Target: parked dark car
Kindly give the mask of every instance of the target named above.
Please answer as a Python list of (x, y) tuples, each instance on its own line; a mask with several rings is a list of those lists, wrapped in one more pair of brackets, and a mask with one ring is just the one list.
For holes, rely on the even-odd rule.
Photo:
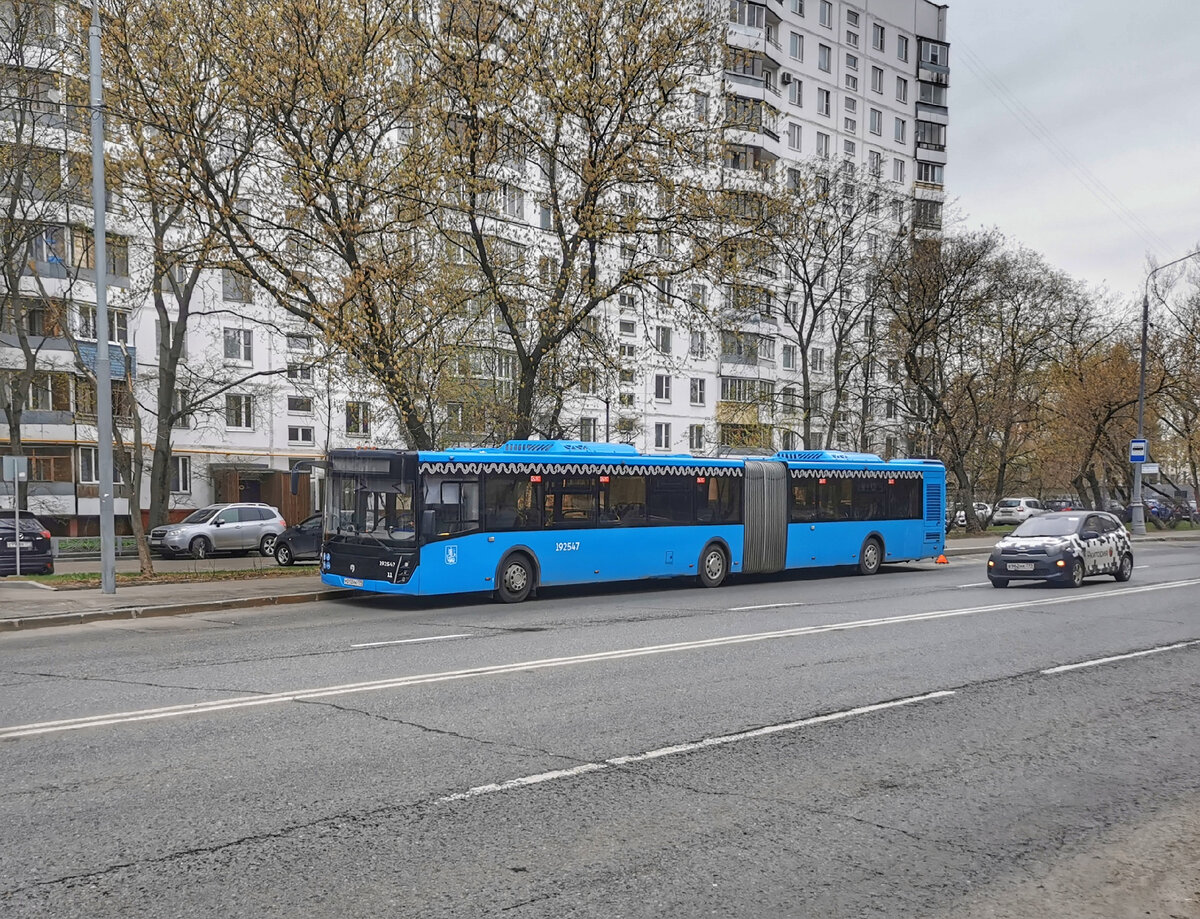
[(322, 515), (318, 514), (308, 517), (299, 523), (287, 528), (277, 538), (275, 544), (275, 559), (279, 566), (291, 566), (295, 561), (316, 560), (320, 554), (323, 534)]
[[(54, 568), (51, 534), (35, 516), (20, 513), (20, 532), (18, 540), (13, 514), (11, 510), (0, 515), (0, 576), (19, 574), (53, 574)], [(20, 546), (20, 571), (17, 571), (17, 551), (18, 541)]]

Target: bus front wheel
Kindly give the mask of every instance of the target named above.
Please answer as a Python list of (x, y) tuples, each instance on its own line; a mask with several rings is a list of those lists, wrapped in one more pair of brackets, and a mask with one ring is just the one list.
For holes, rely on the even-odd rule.
[(723, 548), (719, 545), (714, 544), (706, 547), (701, 557), (698, 576), (700, 584), (705, 587), (719, 587), (723, 582), (728, 572), (728, 558)]
[(862, 575), (873, 575), (879, 571), (883, 557), (883, 551), (882, 546), (878, 539), (871, 537), (864, 542), (860, 554), (859, 570)]
[(500, 600), (507, 603), (523, 602), (528, 597), (533, 587), (534, 578), (532, 562), (525, 556), (518, 553), (506, 559), (502, 564), (496, 592)]

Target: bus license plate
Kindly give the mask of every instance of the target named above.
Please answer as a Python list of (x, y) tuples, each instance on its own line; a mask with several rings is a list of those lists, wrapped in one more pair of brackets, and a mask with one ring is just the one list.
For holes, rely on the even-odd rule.
[(361, 587), (365, 585), (363, 579), (351, 577), (344, 577), (343, 581), (346, 586), (353, 587)]
[(1033, 563), (1008, 563), (1007, 568), (1010, 571), (1033, 571), (1035, 567)]

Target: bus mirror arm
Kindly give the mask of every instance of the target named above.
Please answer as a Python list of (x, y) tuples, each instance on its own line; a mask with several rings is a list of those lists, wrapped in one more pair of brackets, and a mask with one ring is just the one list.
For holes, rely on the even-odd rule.
[(290, 494), (297, 495), (299, 491), (299, 483), (300, 475), (310, 471), (315, 468), (328, 468), (329, 463), (325, 461), (313, 460), (300, 460), (293, 465), (290, 471)]

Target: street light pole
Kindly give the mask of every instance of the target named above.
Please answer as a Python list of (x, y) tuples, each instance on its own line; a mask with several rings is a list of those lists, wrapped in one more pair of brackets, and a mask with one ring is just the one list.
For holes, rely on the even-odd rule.
[[(1150, 271), (1146, 280), (1143, 299), (1137, 418), (1137, 440), (1144, 440), (1144, 428), (1145, 387), (1148, 341), (1149, 313), (1148, 291), (1150, 282), (1159, 271), (1200, 255), (1200, 249), (1175, 260), (1159, 266)], [(1131, 502), (1131, 518), (1132, 530), (1135, 535), (1146, 535), (1142, 482), (1142, 462), (1134, 462)]]

